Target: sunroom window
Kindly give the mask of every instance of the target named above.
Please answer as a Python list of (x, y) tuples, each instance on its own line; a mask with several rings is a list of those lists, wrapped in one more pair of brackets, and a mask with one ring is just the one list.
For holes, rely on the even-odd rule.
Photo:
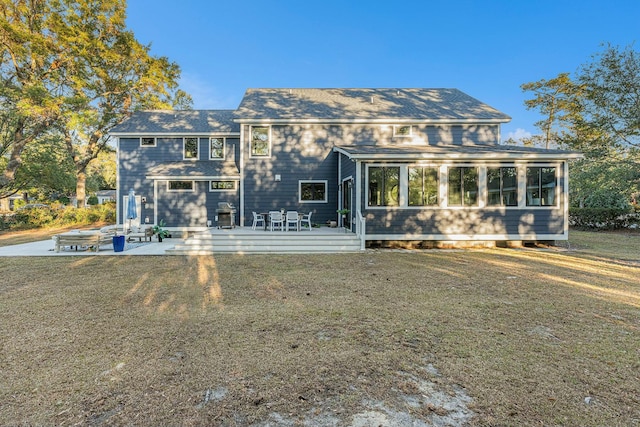
[(399, 183), (400, 167), (369, 167), (368, 172), (368, 206), (399, 206)]
[(438, 181), (438, 168), (434, 167), (408, 167), (408, 175), (409, 197), (408, 202), (409, 206), (429, 206), (438, 205), (438, 192), (439, 188)]
[(198, 138), (193, 137), (183, 138), (183, 155), (184, 159), (198, 159)]
[(556, 190), (557, 184), (556, 171), (556, 167), (527, 167), (526, 175), (527, 179), (527, 206), (556, 206)]
[(449, 186), (448, 191), (448, 206), (478, 206), (478, 169), (475, 167), (451, 167), (448, 171), (448, 181)]
[(261, 127), (257, 126), (251, 128), (251, 132), (250, 151), (251, 157), (268, 157), (270, 154), (270, 144), (269, 127)]
[(224, 159), (225, 138), (213, 137), (210, 140), (210, 159)]
[(487, 170), (487, 185), (488, 195), (487, 206), (518, 206), (517, 187), (517, 167), (499, 167), (495, 168), (489, 167)]

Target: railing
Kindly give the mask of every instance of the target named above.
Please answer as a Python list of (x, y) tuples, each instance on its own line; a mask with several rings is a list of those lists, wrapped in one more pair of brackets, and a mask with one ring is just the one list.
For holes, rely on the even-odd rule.
[(360, 249), (363, 250), (365, 249), (366, 239), (366, 220), (361, 213), (361, 212), (358, 208), (357, 212), (356, 229), (356, 235), (359, 237), (361, 246)]

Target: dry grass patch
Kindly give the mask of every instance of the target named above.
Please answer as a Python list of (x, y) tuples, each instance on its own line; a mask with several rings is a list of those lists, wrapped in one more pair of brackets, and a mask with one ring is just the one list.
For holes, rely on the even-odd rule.
[(462, 251), (369, 251), (359, 254), (337, 255), (170, 257), (102, 257), (6, 258), (0, 259), (0, 337), (1, 343), (0, 424), (87, 425), (298, 425), (345, 425), (390, 420), (448, 425), (632, 425), (640, 423), (640, 291), (637, 265), (614, 262), (578, 251), (493, 249)]

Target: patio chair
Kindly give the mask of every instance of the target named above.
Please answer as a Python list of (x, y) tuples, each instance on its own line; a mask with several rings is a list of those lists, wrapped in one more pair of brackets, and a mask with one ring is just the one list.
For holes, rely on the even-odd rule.
[(312, 212), (307, 213), (309, 214), (303, 214), (301, 218), (300, 223), (301, 226), (306, 223), (310, 232), (312, 229), (312, 225), (311, 220)]
[(286, 231), (289, 231), (289, 228), (290, 224), (294, 225), (296, 231), (300, 231), (299, 216), (297, 211), (287, 211), (286, 214)]
[(284, 219), (282, 214), (281, 211), (270, 211), (269, 214), (270, 231), (274, 231), (274, 227), (279, 224), (280, 229), (284, 231)]
[(253, 220), (252, 229), (255, 230), (257, 226), (262, 225), (262, 227), (265, 227), (265, 216), (254, 211), (253, 213), (252, 211), (253, 216)]

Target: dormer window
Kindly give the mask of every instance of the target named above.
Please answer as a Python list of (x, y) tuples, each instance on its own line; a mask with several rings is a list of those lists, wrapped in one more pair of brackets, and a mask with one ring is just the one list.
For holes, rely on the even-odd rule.
[(183, 159), (191, 159), (198, 160), (198, 138), (194, 137), (190, 137), (186, 138), (183, 138)]
[(410, 125), (394, 125), (393, 128), (393, 136), (396, 137), (408, 137), (412, 136), (412, 126)]

